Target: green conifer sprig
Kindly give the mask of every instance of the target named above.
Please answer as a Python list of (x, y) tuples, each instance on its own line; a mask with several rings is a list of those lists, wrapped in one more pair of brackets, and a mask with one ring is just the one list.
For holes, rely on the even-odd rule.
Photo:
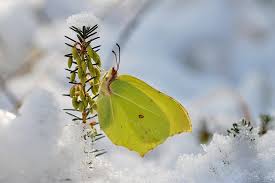
[[(64, 69), (69, 73), (68, 79), (71, 86), (69, 93), (63, 95), (71, 98), (72, 104), (72, 109), (64, 109), (68, 115), (72, 116), (74, 121), (80, 121), (88, 127), (85, 129), (85, 133), (83, 136), (85, 141), (88, 138), (92, 139), (92, 142), (102, 139), (104, 135), (98, 133), (95, 127), (98, 123), (96, 122), (97, 116), (97, 110), (96, 99), (98, 95), (100, 83), (101, 71), (101, 61), (100, 57), (97, 53), (100, 49), (100, 45), (96, 46), (92, 46), (92, 42), (100, 38), (101, 37), (95, 37), (98, 25), (94, 25), (96, 26), (90, 27), (83, 26), (82, 29), (78, 28), (74, 26), (70, 27), (76, 34), (78, 40), (65, 36), (71, 43), (64, 43), (71, 48), (71, 53), (66, 54), (65, 57), (68, 58), (67, 64), (68, 68)], [(106, 152), (102, 150), (94, 150), (95, 156), (103, 155)]]

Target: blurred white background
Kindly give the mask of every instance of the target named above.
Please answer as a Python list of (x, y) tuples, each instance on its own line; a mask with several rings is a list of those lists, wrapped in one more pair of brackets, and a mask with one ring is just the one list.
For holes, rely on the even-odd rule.
[[(269, 0), (161, 0), (143, 0), (139, 1), (127, 0), (0, 0), (0, 145), (0, 182), (6, 183), (29, 182), (168, 182), (204, 182), (205, 178), (199, 181), (195, 175), (175, 165), (181, 163), (195, 170), (194, 165), (178, 158), (183, 154), (191, 154), (204, 153), (199, 134), (204, 131), (210, 134), (222, 135), (217, 142), (221, 144), (227, 129), (244, 116), (256, 126), (260, 123), (258, 117), (262, 112), (273, 114), (275, 106), (274, 90), (275, 80), (275, 1)], [(114, 64), (111, 51), (117, 41), (122, 47), (120, 73), (129, 74), (137, 77), (177, 99), (188, 109), (193, 123), (193, 132), (189, 134), (181, 134), (170, 139), (142, 159), (134, 153), (115, 146), (107, 139), (100, 141), (99, 146), (107, 149), (108, 153), (95, 162), (95, 171), (84, 171), (82, 163), (85, 157), (79, 143), (80, 129), (71, 125), (70, 119), (61, 109), (70, 106), (70, 100), (60, 95), (68, 90), (69, 86), (66, 82), (66, 59), (62, 56), (71, 50), (65, 46), (65, 35), (73, 35), (65, 22), (69, 15), (82, 12), (93, 13), (99, 20), (101, 39), (94, 43), (102, 45), (100, 52), (106, 71)], [(254, 182), (275, 182), (275, 169), (264, 161), (258, 168), (260, 173)], [(272, 158), (256, 152), (256, 156), (274, 163), (274, 138), (269, 146), (264, 144), (274, 136), (274, 132), (256, 147), (265, 149), (265, 153), (273, 154)], [(242, 167), (233, 163), (231, 173), (227, 174), (228, 179), (218, 178), (209, 179), (210, 182), (251, 182), (252, 179), (242, 178), (251, 175), (246, 172), (237, 179), (232, 179), (236, 167)], [(216, 160), (207, 155), (208, 161), (206, 167)], [(210, 176), (203, 170), (199, 176)], [(199, 158), (193, 161), (200, 167)]]

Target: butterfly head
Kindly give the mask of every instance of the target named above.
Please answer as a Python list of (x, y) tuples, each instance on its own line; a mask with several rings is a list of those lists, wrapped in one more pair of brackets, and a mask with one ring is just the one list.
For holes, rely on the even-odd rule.
[(118, 70), (114, 67), (112, 67), (107, 74), (105, 80), (106, 81), (110, 84), (112, 83), (110, 82), (112, 82), (116, 79), (118, 74)]

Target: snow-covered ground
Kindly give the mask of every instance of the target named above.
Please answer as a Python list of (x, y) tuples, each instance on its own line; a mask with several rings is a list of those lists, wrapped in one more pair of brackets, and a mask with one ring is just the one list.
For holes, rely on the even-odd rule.
[[(263, 136), (256, 135), (260, 124), (259, 115), (263, 113), (275, 114), (275, 27), (274, 1), (201, 0), (185, 1), (179, 0), (157, 1), (143, 14), (125, 41), (120, 34), (146, 1), (96, 0), (6, 0), (0, 2), (0, 142), (0, 183), (70, 182), (74, 183), (87, 182), (153, 182), (214, 183), (218, 182), (235, 183), (270, 183), (275, 182), (275, 125)], [(95, 42), (102, 45), (101, 53), (106, 71), (114, 64), (111, 55), (111, 49), (116, 42), (122, 42), (120, 73), (133, 75), (177, 99), (188, 109), (193, 122), (193, 133), (181, 134), (169, 139), (143, 158), (132, 152), (114, 145), (105, 137), (96, 144), (100, 148), (105, 148), (109, 152), (93, 160), (93, 170), (86, 167), (87, 157), (83, 151), (84, 144), (81, 139), (81, 127), (73, 123), (70, 118), (61, 109), (71, 106), (69, 99), (61, 95), (68, 92), (69, 86), (66, 82), (66, 59), (62, 56), (70, 50), (64, 44), (65, 40), (64, 35), (73, 35), (66, 23), (67, 16), (84, 11), (98, 16), (101, 40)], [(255, 129), (251, 130), (242, 126), (240, 134), (235, 137), (226, 135), (228, 130), (243, 117), (249, 118)], [(200, 135), (206, 131), (212, 139), (205, 145), (201, 145)]]

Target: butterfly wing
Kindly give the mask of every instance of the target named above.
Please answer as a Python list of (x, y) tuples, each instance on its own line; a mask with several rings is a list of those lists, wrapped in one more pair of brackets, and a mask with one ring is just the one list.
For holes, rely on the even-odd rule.
[(133, 85), (128, 81), (118, 78), (112, 82), (110, 86), (111, 90), (111, 95), (106, 95), (100, 94), (97, 101), (98, 107), (98, 114), (100, 127), (114, 144), (126, 147), (137, 152), (142, 156), (150, 150), (154, 148), (165, 140), (169, 135), (169, 128), (170, 130), (169, 120), (158, 104), (146, 93)]
[(158, 107), (160, 107), (163, 112), (169, 120), (170, 128), (169, 136), (172, 136), (179, 133), (186, 132), (191, 132), (192, 130), (192, 126), (190, 118), (187, 111), (181, 104), (171, 97), (164, 94), (157, 90), (153, 88), (149, 85), (142, 81), (134, 77), (127, 75), (122, 75), (118, 77), (119, 80), (124, 81), (128, 83), (138, 89), (142, 91), (156, 103)]

